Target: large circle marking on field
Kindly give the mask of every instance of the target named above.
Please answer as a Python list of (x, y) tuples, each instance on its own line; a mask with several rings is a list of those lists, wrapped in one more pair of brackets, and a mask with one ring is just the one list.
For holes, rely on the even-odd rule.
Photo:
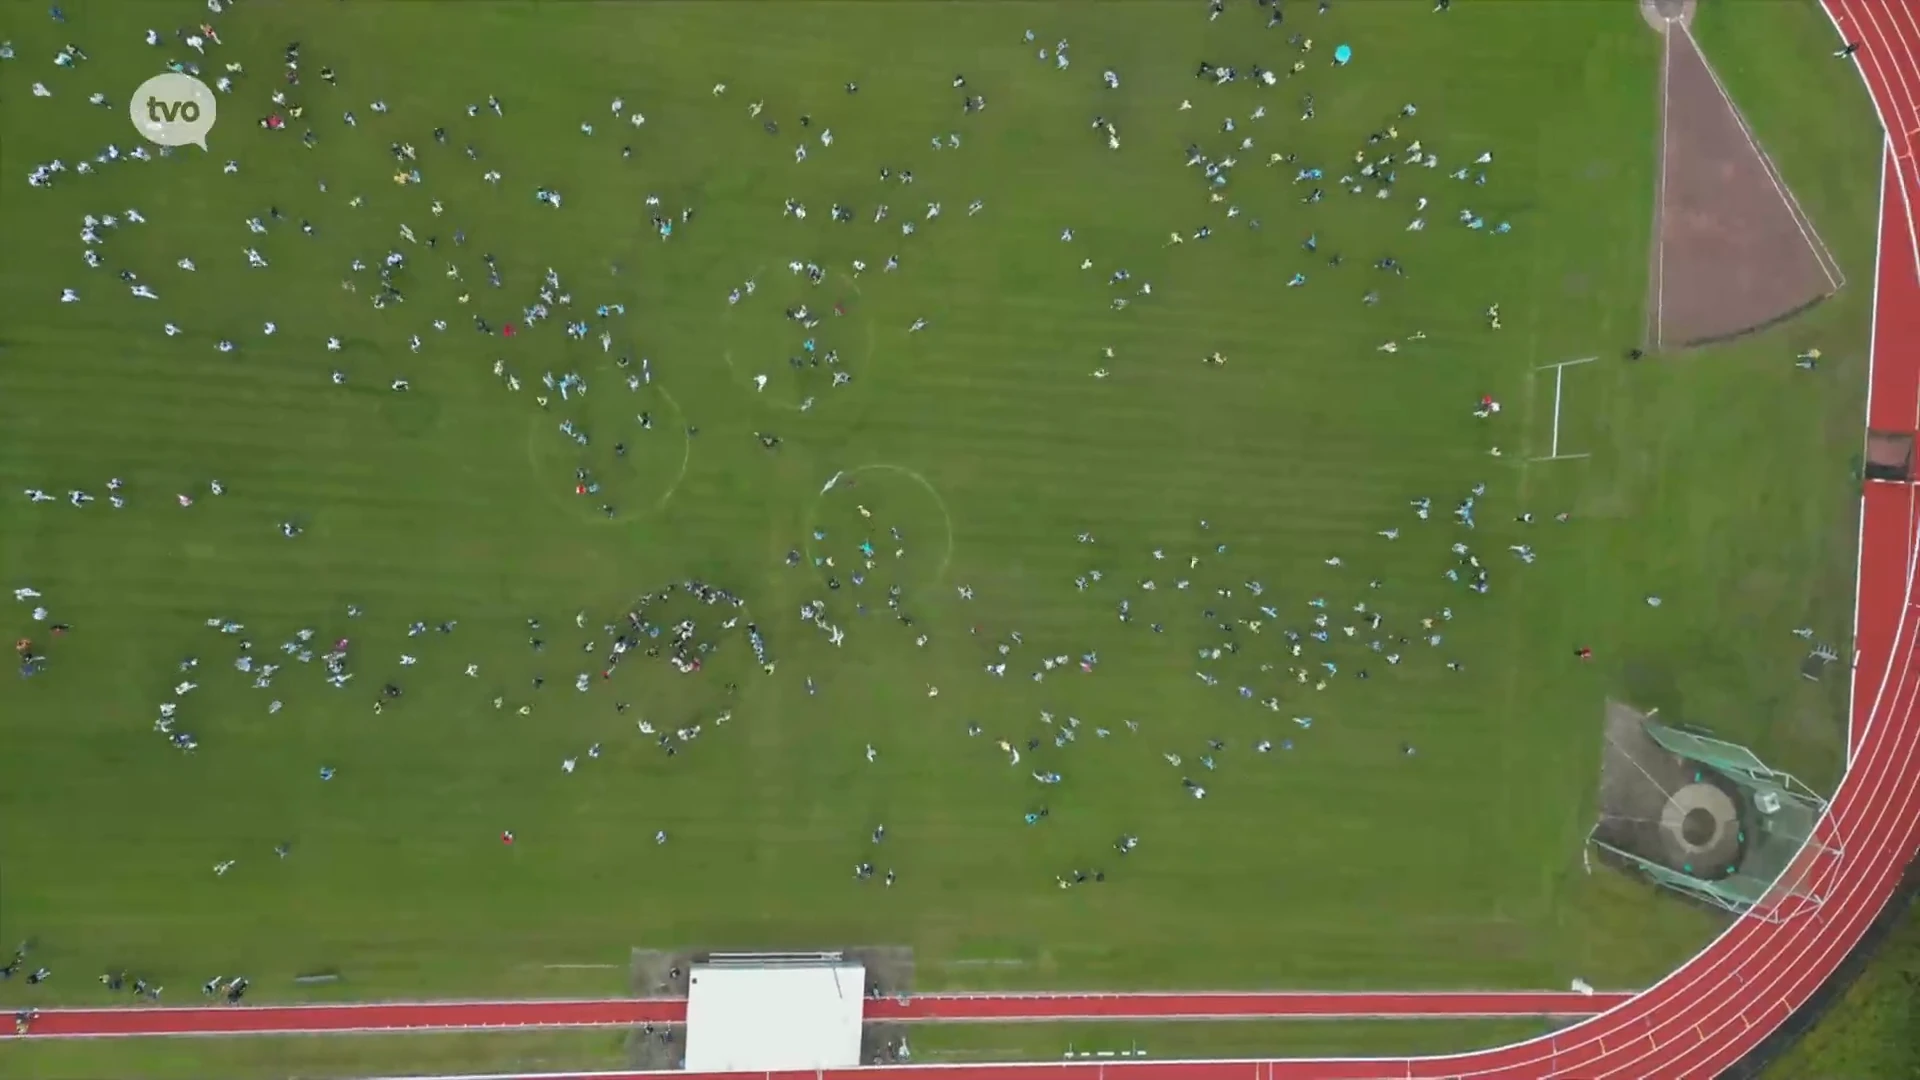
[(655, 504), (654, 508), (656, 512), (664, 509), (673, 496), (684, 479), (690, 463), (692, 436), (683, 410), (675, 399), (663, 386), (657, 389), (673, 410), (677, 427), (681, 430), (683, 445), (683, 454), (681, 462), (673, 480)]
[[(538, 442), (544, 436), (552, 436), (544, 418), (550, 414), (542, 409), (529, 426), (527, 452), (530, 469), (535, 480), (553, 503), (581, 520), (603, 525), (611, 524), (622, 525), (633, 523), (638, 519), (630, 514), (608, 518), (601, 514), (585, 515), (579, 513), (577, 504), (548, 489), (541, 479), (544, 454)], [(677, 471), (663, 492), (651, 505), (651, 512), (657, 513), (663, 510), (676, 493), (690, 466), (692, 437), (688, 432), (684, 411), (673, 396), (663, 387), (653, 387), (673, 410), (675, 423), (683, 442), (683, 455)]]
[(809, 563), (815, 558), (812, 535), (817, 522), (818, 512), (827, 495), (837, 488), (839, 480), (870, 472), (887, 472), (907, 478), (927, 492), (942, 517), (945, 535), (943, 552), (932, 577), (932, 584), (939, 584), (949, 569), (955, 546), (953, 519), (948, 505), (936, 487), (920, 472), (899, 464), (876, 462), (837, 471), (831, 479), (811, 500), (803, 523), (804, 537), (804, 550)]

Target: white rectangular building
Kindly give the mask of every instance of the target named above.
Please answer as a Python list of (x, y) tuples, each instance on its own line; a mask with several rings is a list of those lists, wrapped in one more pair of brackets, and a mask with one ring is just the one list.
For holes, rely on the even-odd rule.
[(757, 1072), (813, 1070), (851, 1067), (859, 1064), (864, 1006), (865, 971), (862, 964), (773, 962), (764, 965), (735, 961), (692, 965), (690, 972), (685, 1068), (694, 1072)]

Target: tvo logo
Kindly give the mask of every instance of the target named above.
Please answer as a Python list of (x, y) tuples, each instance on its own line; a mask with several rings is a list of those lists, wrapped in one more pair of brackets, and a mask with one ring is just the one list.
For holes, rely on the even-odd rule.
[(212, 89), (199, 79), (183, 73), (171, 72), (145, 80), (135, 92), (130, 102), (130, 118), (142, 137), (162, 146), (199, 145), (203, 150), (207, 148), (206, 138), (217, 118), (217, 102)]

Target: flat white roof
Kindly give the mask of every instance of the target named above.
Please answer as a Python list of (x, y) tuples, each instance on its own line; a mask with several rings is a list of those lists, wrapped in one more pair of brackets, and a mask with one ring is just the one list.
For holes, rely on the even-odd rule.
[(685, 1069), (696, 1072), (753, 1072), (842, 1068), (859, 1065), (865, 988), (864, 965), (845, 963), (757, 967), (695, 964), (690, 970)]

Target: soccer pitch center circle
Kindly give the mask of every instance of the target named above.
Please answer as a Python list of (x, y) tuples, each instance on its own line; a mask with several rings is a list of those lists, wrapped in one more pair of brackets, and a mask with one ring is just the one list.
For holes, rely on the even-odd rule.
[[(579, 520), (607, 524), (625, 524), (666, 507), (684, 478), (690, 461), (692, 441), (684, 414), (676, 399), (661, 386), (648, 384), (635, 393), (616, 383), (563, 399), (555, 392), (528, 426), (528, 461), (535, 480), (557, 505)], [(642, 413), (651, 423), (651, 430), (642, 425)], [(583, 446), (576, 437), (583, 433), (588, 440)], [(604, 506), (613, 506), (614, 515), (605, 514)], [(561, 427), (571, 423), (572, 434)]]
[[(780, 294), (798, 296), (783, 311), (805, 308), (819, 321), (810, 329), (789, 317), (778, 339), (787, 343), (783, 357), (768, 331), (756, 330), (752, 349), (736, 348), (731, 342), (750, 318), (756, 327), (770, 324), (771, 314), (762, 310), (777, 302), (757, 294), (774, 290), (762, 288), (752, 297), (730, 305), (720, 324), (730, 344), (721, 352), (730, 382), (749, 392), (758, 402), (772, 408), (801, 412), (843, 400), (871, 378), (878, 353), (875, 322), (862, 312), (847, 316), (833, 314), (836, 306), (845, 306), (845, 299), (834, 299), (839, 293), (823, 293), (831, 284), (794, 291), (781, 289)], [(836, 364), (825, 360), (856, 336), (861, 345), (858, 357), (841, 354)], [(856, 302), (863, 296), (856, 279), (847, 278), (847, 287)], [(834, 373), (843, 372), (851, 378), (846, 385), (834, 386)], [(756, 386), (756, 375), (768, 378), (764, 391)], [(741, 314), (742, 305), (754, 305), (754, 315)], [(845, 325), (849, 317), (860, 323), (857, 331)], [(812, 310), (815, 302), (827, 304), (824, 313)]]
[[(804, 555), (822, 581), (833, 579), (847, 585), (855, 572), (865, 575), (868, 561), (877, 573), (903, 562), (908, 563), (916, 585), (939, 585), (949, 569), (955, 546), (952, 514), (937, 488), (917, 470), (891, 463), (870, 463), (834, 473), (810, 503), (804, 522)], [(928, 561), (920, 545), (932, 528), (940, 534), (938, 557)], [(913, 501), (923, 504), (919, 512), (907, 508)]]

